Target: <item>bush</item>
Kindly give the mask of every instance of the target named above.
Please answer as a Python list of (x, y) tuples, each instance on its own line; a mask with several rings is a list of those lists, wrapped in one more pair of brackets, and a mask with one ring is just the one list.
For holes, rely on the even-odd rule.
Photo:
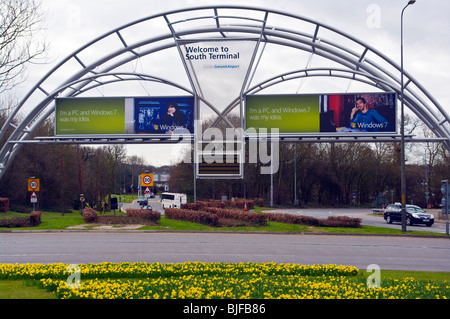
[(39, 226), (41, 223), (41, 211), (32, 211), (29, 217), (8, 218), (2, 219), (0, 221), (0, 227), (11, 228), (32, 227)]
[(259, 214), (252, 212), (247, 212), (235, 209), (225, 209), (213, 207), (206, 207), (204, 210), (207, 212), (212, 213), (216, 215), (220, 218), (224, 218), (228, 219), (229, 218), (238, 220), (262, 226), (267, 226), (267, 216), (263, 214)]
[(27, 227), (31, 227), (30, 218), (28, 217), (22, 217), (18, 218), (0, 219), (0, 227), (11, 228)]
[[(227, 208), (231, 209), (234, 208), (244, 210), (246, 205), (248, 210), (254, 209), (255, 204), (255, 200), (252, 200), (237, 198), (233, 201), (229, 200), (225, 201), (214, 200), (198, 201), (195, 203), (191, 203), (181, 204), (181, 208), (196, 210), (202, 210), (206, 207)], [(262, 206), (263, 200), (257, 198), (258, 206)]]
[(341, 227), (356, 228), (360, 228), (362, 224), (360, 224), (362, 220), (359, 218), (355, 218), (344, 216), (331, 216), (324, 220), (320, 220), (321, 226), (328, 227)]
[(30, 224), (33, 226), (39, 226), (41, 223), (41, 211), (32, 211), (30, 215)]
[(167, 218), (178, 220), (182, 220), (191, 222), (198, 223), (210, 226), (217, 227), (219, 226), (219, 218), (215, 215), (207, 212), (199, 211), (185, 209), (165, 208), (165, 214)]
[(267, 215), (269, 220), (272, 221), (285, 223), (298, 224), (310, 226), (335, 227), (339, 227), (360, 228), (361, 219), (344, 216), (331, 216), (326, 219), (319, 219), (309, 216), (302, 216), (287, 214), (269, 213), (265, 215)]
[(127, 216), (131, 218), (138, 218), (151, 221), (156, 221), (160, 220), (161, 216), (159, 212), (148, 209), (128, 209), (127, 212)]
[(7, 198), (0, 198), (0, 212), (7, 212), (9, 209), (9, 199)]
[(85, 223), (94, 223), (98, 221), (98, 215), (96, 211), (94, 209), (90, 208), (85, 208), (83, 211), (83, 219)]
[(267, 215), (269, 220), (272, 221), (284, 223), (294, 224), (298, 224), (310, 226), (319, 226), (320, 224), (319, 220), (316, 218), (309, 216), (301, 216), (288, 214), (280, 213), (281, 214), (275, 213), (269, 213), (265, 215)]

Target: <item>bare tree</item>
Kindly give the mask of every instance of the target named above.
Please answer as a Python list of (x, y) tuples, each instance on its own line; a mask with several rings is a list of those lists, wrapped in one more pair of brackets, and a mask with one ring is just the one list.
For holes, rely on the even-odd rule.
[(0, 93), (4, 92), (11, 89), (26, 79), (26, 68), (31, 63), (37, 63), (42, 56), (47, 47), (47, 43), (39, 36), (43, 28), (43, 16), (41, 12), (41, 3), (37, 0), (0, 0)]

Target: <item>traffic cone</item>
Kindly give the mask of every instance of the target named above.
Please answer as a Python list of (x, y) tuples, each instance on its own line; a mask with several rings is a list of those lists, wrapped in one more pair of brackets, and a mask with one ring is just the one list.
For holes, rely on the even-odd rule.
[(247, 204), (245, 203), (244, 207), (244, 211), (247, 211)]

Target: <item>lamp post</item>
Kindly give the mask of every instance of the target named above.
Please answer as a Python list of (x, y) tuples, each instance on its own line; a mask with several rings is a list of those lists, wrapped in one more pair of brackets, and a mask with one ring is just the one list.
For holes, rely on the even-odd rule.
[(407, 5), (402, 9), (401, 16), (401, 196), (402, 210), (401, 214), (402, 218), (402, 232), (406, 232), (406, 189), (405, 166), (405, 146), (404, 123), (404, 82), (403, 77), (404, 73), (403, 68), (403, 15), (405, 10), (409, 5), (414, 4), (417, 0), (409, 0)]

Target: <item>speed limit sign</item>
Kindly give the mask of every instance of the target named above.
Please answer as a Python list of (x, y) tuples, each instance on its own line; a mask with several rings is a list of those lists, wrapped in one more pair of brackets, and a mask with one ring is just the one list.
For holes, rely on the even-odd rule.
[(153, 174), (145, 173), (146, 174), (141, 174), (141, 186), (144, 187), (153, 186)]
[(28, 178), (28, 191), (36, 192), (40, 190), (40, 184), (39, 179), (34, 178), (30, 178), (29, 180)]

